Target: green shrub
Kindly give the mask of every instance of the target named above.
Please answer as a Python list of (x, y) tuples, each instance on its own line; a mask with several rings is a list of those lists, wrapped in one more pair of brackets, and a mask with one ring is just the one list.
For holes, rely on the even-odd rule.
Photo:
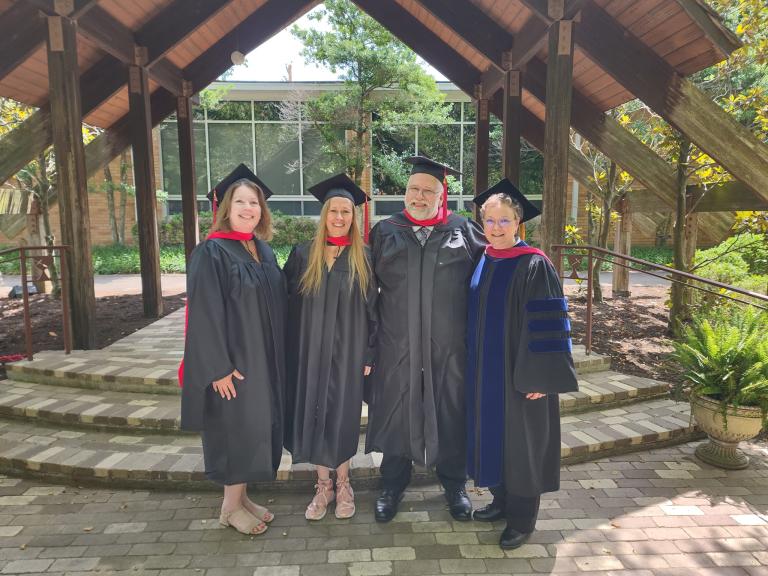
[(671, 247), (656, 247), (658, 246), (647, 247), (633, 246), (631, 250), (631, 255), (634, 257), (645, 260), (646, 260), (655, 264), (670, 266), (673, 260), (673, 251)]
[(309, 241), (314, 237), (317, 227), (317, 221), (307, 217), (290, 216), (282, 214), (278, 212), (273, 212), (272, 217), (272, 221), (274, 234), (271, 244), (274, 247), (291, 247), (301, 243)]
[(749, 267), (740, 254), (733, 252), (726, 252), (721, 248), (722, 244), (706, 250), (697, 250), (694, 260), (694, 274), (723, 283), (732, 284), (746, 278), (749, 274)]
[(674, 356), (685, 369), (685, 382), (678, 382), (675, 386), (675, 392), (678, 397), (687, 392), (697, 395), (710, 397), (720, 403), (724, 420), (727, 426), (727, 406), (756, 406), (762, 409), (764, 421), (768, 410), (768, 341), (764, 336), (765, 327), (768, 323), (768, 313), (758, 311), (752, 307), (724, 306), (697, 318), (692, 325), (685, 327), (680, 341), (673, 343), (675, 348)]

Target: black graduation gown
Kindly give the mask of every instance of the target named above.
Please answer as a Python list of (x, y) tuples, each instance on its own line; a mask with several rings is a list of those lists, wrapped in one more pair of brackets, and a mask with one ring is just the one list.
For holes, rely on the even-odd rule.
[(349, 277), (349, 248), (342, 251), (330, 271), (325, 267), (321, 286), (317, 294), (308, 296), (300, 293), (300, 280), (307, 268), (311, 243), (305, 243), (293, 249), (284, 267), (289, 291), (288, 354), (289, 389), (292, 400), (287, 405), (286, 421), (291, 423), (286, 435), (286, 447), (292, 454), (293, 462), (306, 462), (334, 469), (353, 456), (358, 448), (363, 394), (364, 366), (373, 364), (373, 343), (375, 336), (375, 303), (377, 291), (375, 279), (371, 278), (365, 299), (356, 281), (350, 288)]
[(451, 459), (463, 460), (465, 456), (464, 399), (466, 305), (469, 281), (475, 262), (486, 244), (482, 232), (476, 224), (458, 215), (450, 215), (446, 223), (435, 226), (423, 248), (419, 242), (408, 219), (400, 213), (378, 223), (371, 231), (370, 239), (375, 273), (379, 287), (376, 368), (371, 377), (371, 397), (366, 445), (366, 452), (379, 451), (392, 456), (403, 456), (429, 466)]
[[(577, 390), (577, 379), (571, 353), (570, 324), (567, 313), (567, 303), (556, 271), (547, 259), (539, 255), (524, 255), (516, 258), (498, 259), (484, 256), (478, 264), (471, 281), (468, 324), (467, 403), (468, 472), (478, 486), (504, 486), (507, 493), (517, 496), (532, 497), (559, 489), (560, 439), (559, 394)], [(546, 397), (536, 400), (527, 400), (524, 395), (530, 392), (547, 393)]]
[[(239, 241), (225, 239), (209, 239), (197, 246), (191, 256), (187, 275), (188, 319), (185, 345), (181, 416), (181, 429), (201, 431), (206, 475), (210, 480), (225, 485), (274, 479), (282, 455), (283, 425), (286, 286), (284, 278), (271, 249), (264, 241), (255, 240), (261, 262), (256, 262)], [(224, 399), (212, 388), (212, 382), (231, 373), (235, 368), (244, 376), (243, 380), (233, 379), (238, 397), (230, 400)]]

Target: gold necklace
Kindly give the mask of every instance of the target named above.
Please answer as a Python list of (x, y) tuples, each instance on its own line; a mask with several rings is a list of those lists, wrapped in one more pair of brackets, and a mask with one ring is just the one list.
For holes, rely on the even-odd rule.
[(254, 260), (259, 261), (257, 253), (255, 246), (253, 250), (251, 249), (251, 245), (249, 241), (242, 241), (241, 239), (241, 243)]

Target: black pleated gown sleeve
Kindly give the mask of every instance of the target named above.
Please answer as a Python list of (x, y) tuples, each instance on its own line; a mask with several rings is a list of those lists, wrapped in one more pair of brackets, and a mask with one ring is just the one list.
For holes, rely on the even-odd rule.
[(290, 430), (285, 445), (291, 451), (294, 462), (306, 462), (335, 469), (356, 453), (359, 441), (365, 365), (370, 362), (376, 330), (373, 312), (377, 291), (375, 279), (371, 278), (366, 296), (362, 293), (357, 282), (349, 286), (349, 249), (342, 250), (330, 271), (326, 267), (318, 294), (307, 295), (300, 292), (300, 280), (307, 268), (311, 244), (302, 244), (293, 250), (284, 268), (289, 285), (289, 353), (288, 360), (292, 401)]
[[(185, 344), (181, 428), (201, 432), (206, 474), (210, 480), (224, 485), (273, 480), (280, 462), (283, 437), (283, 411), (285, 379), (285, 323), (286, 293), (285, 280), (268, 245), (261, 241), (255, 242), (262, 262), (256, 262), (238, 241), (214, 238), (201, 243), (193, 252), (188, 270), (188, 320)], [(212, 382), (229, 374), (235, 368), (244, 376), (243, 380), (234, 379), (237, 397), (231, 400), (224, 399), (212, 389)]]

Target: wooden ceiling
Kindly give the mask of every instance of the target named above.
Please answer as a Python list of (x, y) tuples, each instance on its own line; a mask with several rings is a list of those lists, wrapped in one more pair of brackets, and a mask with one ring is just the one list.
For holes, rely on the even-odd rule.
[[(202, 88), (201, 81), (189, 74), (201, 68), (196, 63), (212, 59), (211, 49), (228, 41), (232, 50), (250, 48), (242, 23), (270, 4), (280, 3), (284, 0), (186, 0), (186, 4), (177, 0), (77, 0), (74, 7), (86, 6), (79, 18), (78, 62), (82, 76), (108, 74), (127, 76), (124, 62), (115, 61), (109, 68), (107, 59), (121, 56), (121, 47), (115, 48), (87, 31), (107, 22), (128, 47), (151, 34), (156, 37), (173, 24), (173, 16), (194, 20), (188, 13), (199, 11), (204, 19), (196, 26), (190, 26), (183, 37), (152, 58), (151, 74), (153, 91), (178, 86), (181, 79), (193, 80), (196, 89)], [(619, 23), (626, 33), (639, 39), (682, 75), (689, 75), (722, 60), (738, 43), (697, 0), (591, 0)], [(469, 43), (438, 15), (433, 13), (435, 3), (427, 0), (374, 0), (379, 3), (393, 3), (424, 25), (462, 58), (461, 66), (448, 68), (437, 62), (430, 62), (454, 82), (457, 69), (476, 73), (472, 84), (500, 67), (485, 54)], [(37, 107), (45, 106), (48, 99), (48, 82), (44, 38), (42, 34), (41, 42), (28, 56), (0, 79), (0, 95)], [(599, 110), (607, 110), (634, 98), (632, 94), (578, 47), (578, 23), (575, 34), (577, 45), (574, 60), (574, 87)], [(481, 12), (495, 21), (499, 28), (508, 34), (507, 46), (498, 46), (500, 52), (510, 47), (531, 28), (541, 22), (523, 0), (457, 0), (452, 6), (462, 12), (461, 5)], [(98, 101), (84, 110), (85, 122), (102, 128), (109, 128), (123, 118), (128, 109), (127, 90), (114, 81), (110, 94), (98, 94)], [(26, 17), (45, 21), (39, 8), (52, 4), (52, 0), (0, 0), (0, 23), (20, 12), (21, 4), (29, 4)], [(523, 104), (537, 117), (543, 118), (544, 108), (542, 102), (526, 91)], [(223, 71), (229, 66), (229, 50), (219, 49), (217, 68)], [(297, 2), (296, 18), (319, 2)], [(536, 59), (546, 62), (545, 45), (540, 47)], [(709, 18), (712, 24), (702, 25), (702, 17)], [(468, 80), (459, 83), (465, 90)], [(101, 63), (104, 70), (94, 68)]]

